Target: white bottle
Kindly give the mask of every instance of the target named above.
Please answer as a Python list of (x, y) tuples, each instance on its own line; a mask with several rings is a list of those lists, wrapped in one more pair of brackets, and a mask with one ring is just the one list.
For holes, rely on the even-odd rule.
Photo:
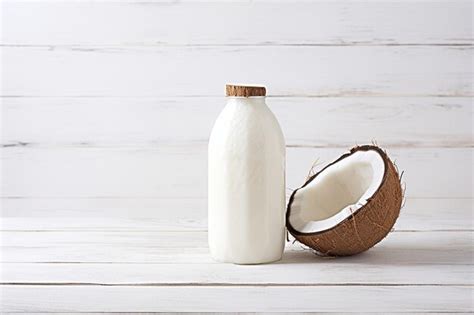
[(208, 170), (208, 236), (211, 255), (217, 261), (241, 264), (252, 264), (265, 263), (280, 260), (283, 252), (285, 241), (285, 144), (281, 129), (275, 117), (265, 103), (265, 87), (258, 87), (226, 85), (226, 93), (228, 97), (227, 104), (217, 119), (211, 134), (209, 143)]

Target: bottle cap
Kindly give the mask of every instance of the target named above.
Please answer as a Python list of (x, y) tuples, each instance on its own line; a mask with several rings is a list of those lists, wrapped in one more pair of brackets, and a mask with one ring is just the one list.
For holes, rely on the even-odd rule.
[(264, 96), (266, 95), (266, 91), (265, 87), (261, 86), (253, 86), (237, 85), (233, 85), (227, 84), (226, 87), (226, 96), (248, 97), (255, 96)]

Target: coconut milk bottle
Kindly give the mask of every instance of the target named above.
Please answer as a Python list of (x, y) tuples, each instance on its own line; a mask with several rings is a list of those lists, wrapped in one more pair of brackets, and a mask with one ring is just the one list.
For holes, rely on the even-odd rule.
[(281, 259), (284, 247), (285, 234), (285, 146), (282, 131), (275, 117), (265, 103), (265, 87), (226, 85), (227, 104), (217, 119), (210, 137), (208, 157), (208, 234), (210, 251), (213, 258), (218, 261), (240, 264), (254, 264), (271, 262)]

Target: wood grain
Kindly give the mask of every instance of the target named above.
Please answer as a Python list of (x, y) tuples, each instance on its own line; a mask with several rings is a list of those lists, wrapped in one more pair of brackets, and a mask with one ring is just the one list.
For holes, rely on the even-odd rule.
[(139, 96), (221, 96), (228, 81), (265, 84), (268, 88), (268, 95), (275, 96), (472, 96), (472, 47), (378, 46), (295, 46), (262, 47), (258, 46), (230, 47), (150, 47), (146, 46), (128, 47), (114, 47), (100, 46), (76, 49), (67, 47), (35, 47), (10, 46), (2, 48), (3, 62), (2, 72), (5, 79), (1, 96)]
[[(335, 1), (302, 1), (280, 2), (243, 1), (228, 3), (177, 1), (138, 1), (100, 1), (88, 2), (66, 1), (26, 3), (14, 1), (4, 1), (4, 30), (1, 42), (8, 45), (198, 45), (418, 45), (453, 45), (474, 43), (470, 26), (472, 6), (471, 1), (353, 1), (347, 2)], [(108, 23), (103, 23), (106, 15)], [(87, 22), (82, 18), (87, 15)]]
[[(127, 313), (119, 312), (81, 312), (80, 315), (115, 315), (119, 314), (123, 315), (138, 314), (143, 314), (143, 312), (125, 312)], [(316, 312), (293, 312), (259, 312), (259, 314), (268, 315), (312, 315)], [(45, 313), (31, 312), (6, 312), (5, 315), (20, 314), (36, 315)], [(225, 312), (230, 314), (249, 315), (255, 315), (255, 312)], [(205, 315), (209, 314), (209, 312), (191, 312), (195, 315)], [(424, 315), (433, 314), (432, 312), (417, 312), (416, 315)], [(190, 314), (190, 312), (172, 312), (178, 315), (185, 315)], [(69, 315), (72, 313), (55, 312), (54, 315)], [(333, 314), (333, 312), (317, 312), (317, 314), (326, 315)], [(390, 312), (390, 315), (408, 314), (403, 312)], [(451, 312), (451, 314), (471, 314), (471, 312)], [(349, 312), (343, 312), (343, 314), (350, 314)], [(154, 312), (155, 314), (158, 312)]]
[[(261, 1), (223, 3), (149, 0), (24, 2), (2, 1), (2, 27), (0, 49), (2, 56), (0, 206), (0, 313), (83, 312), (188, 312), (348, 312), (452, 313), (473, 311), (473, 141), (472, 130), (473, 62), (472, 1), (295, 1), (291, 2)], [(213, 262), (208, 254), (206, 224), (206, 146), (210, 129), (224, 102), (224, 84), (230, 82), (262, 83), (268, 86), (268, 102), (284, 129), (288, 147), (287, 179), (288, 193), (301, 184), (314, 161), (320, 158), (317, 169), (339, 156), (347, 147), (376, 140), (386, 148), (404, 172), (408, 199), (395, 228), (381, 244), (361, 255), (340, 259), (323, 259), (295, 244), (287, 243), (284, 259), (274, 265), (238, 266)]]
[[(348, 286), (272, 287), (201, 287), (197, 286), (175, 287), (133, 287), (127, 286), (111, 287), (89, 286), (47, 286), (38, 291), (38, 286), (2, 286), (3, 311), (38, 312), (115, 312), (193, 311), (197, 309), (207, 312), (240, 311), (254, 312), (263, 311), (315, 311), (338, 312), (348, 310), (355, 312), (389, 312), (395, 309), (399, 312), (444, 312), (469, 312), (471, 308), (470, 298), (473, 288), (462, 286), (404, 286), (400, 287), (388, 286), (357, 286), (356, 288)], [(104, 300), (114, 302), (104, 304)]]
[[(113, 146), (156, 145), (160, 143), (207, 142), (214, 122), (226, 102), (225, 97), (167, 98), (3, 98), (3, 146), (12, 146), (21, 144), (42, 145), (70, 145)], [(471, 98), (394, 98), (384, 97), (370, 98), (364, 97), (346, 98), (324, 97), (318, 98), (274, 97), (267, 99), (267, 103), (278, 119), (284, 132), (287, 145), (292, 146), (339, 147), (348, 148), (356, 143), (368, 143), (374, 140), (384, 146), (395, 147), (473, 147), (474, 143), (472, 135), (473, 108)]]
[[(77, 146), (67, 147), (16, 147), (4, 149), (2, 158), (3, 166), (2, 197), (51, 197), (60, 198), (81, 197), (185, 198), (205, 198), (207, 194), (207, 145), (189, 143), (184, 145), (162, 145), (130, 148)], [(389, 155), (404, 172), (403, 181), (407, 183), (406, 196), (421, 198), (472, 198), (472, 148), (451, 148), (442, 150), (435, 148), (395, 148), (388, 151)], [(315, 161), (317, 170), (344, 153), (345, 149), (333, 148), (287, 148), (287, 181), (288, 193), (302, 184)]]
[(369, 264), (362, 264), (348, 260), (317, 259), (313, 257), (300, 257), (300, 261), (294, 261), (289, 265), (290, 259), (286, 258), (275, 264), (252, 266), (241, 266), (229, 264), (202, 263), (194, 264), (126, 264), (66, 263), (28, 263), (6, 264), (2, 265), (1, 284), (19, 284), (69, 285), (73, 284), (100, 285), (217, 285), (258, 285), (262, 286), (291, 285), (319, 285), (338, 284), (399, 285), (403, 284), (418, 285), (434, 284), (443, 285), (471, 285), (473, 280), (472, 265), (433, 265), (428, 262), (424, 264), (404, 264), (388, 266), (381, 263)]
[[(160, 232), (157, 225), (157, 232), (27, 232), (23, 231), (11, 232), (1, 232), (2, 242), (2, 263), (96, 263), (181, 264), (215, 263), (209, 255), (207, 243), (207, 232), (190, 231), (186, 232)], [(472, 232), (438, 232), (393, 232), (378, 245), (364, 254), (343, 259), (340, 261), (371, 265), (378, 264), (390, 266), (399, 265), (473, 265)], [(327, 261), (327, 259), (319, 258), (310, 251), (303, 249), (300, 245), (287, 243), (283, 263), (298, 263)]]
[[(191, 199), (153, 199), (131, 198), (73, 198), (69, 199), (55, 198), (5, 198), (0, 201), (2, 206), (0, 228), (4, 231), (148, 231), (177, 231), (207, 231), (207, 200), (203, 198)], [(473, 229), (472, 216), (473, 199), (420, 199), (408, 198), (394, 229), (398, 231), (468, 231)]]

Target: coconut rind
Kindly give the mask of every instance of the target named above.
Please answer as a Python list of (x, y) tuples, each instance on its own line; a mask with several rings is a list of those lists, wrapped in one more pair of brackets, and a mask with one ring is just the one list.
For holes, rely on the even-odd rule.
[[(399, 215), (403, 198), (403, 194), (398, 173), (396, 167), (383, 150), (376, 146), (367, 145), (353, 148), (349, 154), (340, 158), (336, 162), (359, 150), (375, 150), (382, 156), (385, 166), (385, 171), (383, 180), (379, 188), (372, 197), (368, 200), (367, 204), (355, 211), (353, 215), (331, 229), (316, 233), (300, 233), (292, 228), (287, 219), (287, 226), (289, 231), (297, 240), (313, 249), (318, 253), (322, 255), (333, 256), (347, 256), (360, 253), (369, 249), (379, 242), (389, 233), (396, 221)], [(287, 216), (288, 217), (291, 207), (292, 197), (290, 199)], [(306, 184), (317, 176), (320, 172), (308, 180)]]

